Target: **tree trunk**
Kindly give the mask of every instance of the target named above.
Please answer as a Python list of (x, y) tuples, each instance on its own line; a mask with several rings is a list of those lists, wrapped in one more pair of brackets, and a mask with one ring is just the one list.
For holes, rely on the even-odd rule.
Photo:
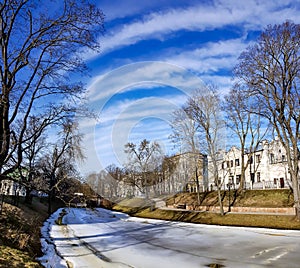
[(26, 187), (26, 188), (25, 203), (30, 204), (32, 203), (31, 189), (28, 187)]
[(292, 178), (293, 191), (294, 199), (294, 205), (297, 219), (300, 220), (300, 202), (299, 198), (300, 198), (299, 190), (299, 186), (297, 178), (297, 175), (292, 172), (291, 174)]
[(218, 188), (217, 192), (218, 190), (218, 198), (220, 210), (220, 215), (222, 215), (223, 217), (224, 213), (223, 204), (222, 200), (221, 193), (220, 185), (218, 184), (217, 188)]
[(195, 173), (196, 179), (197, 193), (197, 198), (198, 206), (200, 206), (200, 188), (198, 174), (197, 170), (197, 166), (196, 165)]
[(243, 190), (245, 187), (245, 165), (244, 161), (245, 161), (244, 153), (244, 149), (242, 147), (241, 151), (242, 149), (241, 156), (241, 171), (240, 184), (238, 190), (238, 192), (244, 191)]

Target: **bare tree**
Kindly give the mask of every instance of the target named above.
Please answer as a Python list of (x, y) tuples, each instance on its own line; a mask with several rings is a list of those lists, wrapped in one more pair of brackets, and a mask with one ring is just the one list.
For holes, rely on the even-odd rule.
[(122, 169), (113, 164), (112, 164), (105, 168), (107, 174), (106, 179), (106, 183), (109, 189), (109, 196), (110, 198), (114, 198), (118, 197), (120, 191), (119, 186), (120, 188), (120, 181), (122, 181), (124, 175)]
[(222, 131), (224, 131), (224, 122), (221, 117), (220, 106), (221, 103), (218, 94), (214, 86), (209, 85), (204, 89), (197, 90), (189, 100), (188, 99), (186, 110), (187, 114), (196, 122), (199, 132), (202, 137), (205, 142), (205, 147), (202, 149), (205, 150), (210, 158), (213, 177), (218, 190), (218, 197), (220, 209), (220, 214), (223, 215), (224, 213), (222, 200), (221, 195), (221, 188), (222, 182), (219, 178), (219, 171), (218, 164), (219, 160), (217, 157), (217, 153), (221, 146), (221, 139)]
[(69, 178), (69, 176), (75, 177), (77, 172), (75, 166), (75, 160), (77, 159), (81, 160), (84, 158), (82, 150), (80, 146), (81, 142), (81, 136), (78, 132), (76, 123), (71, 120), (67, 120), (63, 125), (63, 129), (59, 134), (59, 138), (56, 143), (49, 147), (48, 151), (43, 156), (39, 165), (41, 171), (41, 177), (44, 179), (47, 186), (45, 190), (48, 194), (48, 213), (51, 214), (52, 212), (52, 202), (54, 198), (60, 194), (59, 189), (59, 184), (65, 179)]
[(181, 152), (190, 152), (193, 157), (192, 161), (189, 162), (190, 167), (193, 171), (194, 177), (196, 183), (197, 193), (197, 197), (198, 205), (200, 205), (200, 185), (199, 181), (198, 162), (198, 156), (200, 152), (200, 144), (199, 137), (197, 133), (198, 128), (197, 124), (193, 118), (189, 117), (186, 113), (184, 108), (176, 111), (173, 114), (174, 119), (171, 123), (173, 134), (171, 137), (174, 143), (179, 144), (181, 148)]
[[(260, 108), (260, 103), (257, 104), (254, 111), (252, 111), (248, 104), (249, 98), (246, 91), (238, 85), (235, 85), (225, 97), (222, 107), (225, 116), (226, 126), (230, 128), (233, 132), (234, 136), (238, 138), (240, 146), (241, 172), (240, 177), (239, 192), (245, 188), (245, 180), (246, 176), (245, 172), (247, 168), (250, 163), (248, 160), (257, 149), (262, 140), (265, 136), (268, 130), (268, 126), (265, 127), (263, 119), (259, 114)], [(245, 160), (246, 151), (248, 156)]]
[(300, 152), (299, 148), (300, 132), (300, 93), (299, 89), (300, 69), (300, 25), (287, 21), (281, 25), (268, 26), (264, 31), (255, 45), (249, 47), (240, 55), (238, 64), (235, 69), (235, 74), (242, 84), (246, 86), (252, 98), (252, 105), (262, 104), (263, 108), (259, 114), (267, 118), (274, 128), (278, 137), (286, 151), (289, 170), (293, 187), (295, 207), (298, 218), (300, 218), (299, 166)]
[(149, 196), (149, 186), (156, 182), (151, 179), (151, 174), (157, 166), (161, 164), (162, 159), (162, 154), (160, 145), (156, 142), (151, 142), (145, 139), (137, 146), (137, 145), (133, 143), (127, 143), (125, 146), (125, 151), (129, 157), (129, 163), (130, 169), (134, 174), (134, 176), (138, 176), (139, 178), (136, 183), (136, 186), (145, 194), (147, 199)]
[[(86, 69), (81, 57), (82, 47), (96, 50), (100, 47), (96, 36), (103, 31), (103, 13), (87, 0), (78, 1), (74, 0), (54, 0), (49, 3), (45, 2), (42, 6), (32, 0), (5, 0), (0, 3), (0, 67), (1, 85), (0, 108), (0, 170), (2, 178), (22, 164), (23, 146), (25, 138), (25, 134), (29, 124), (30, 117), (35, 115), (43, 119), (40, 123), (45, 123), (49, 114), (53, 115), (60, 110), (70, 110), (71, 101), (83, 91), (83, 85), (79, 83), (71, 83), (69, 79), (70, 72), (82, 72)], [(5, 166), (14, 155), (16, 157), (13, 166)]]
[(195, 121), (186, 114), (184, 107), (183, 109), (179, 109), (174, 112), (173, 114), (173, 118), (170, 125), (172, 129), (172, 133), (170, 137), (177, 148), (180, 147), (180, 152), (199, 152), (200, 144), (199, 138), (197, 134), (197, 125)]

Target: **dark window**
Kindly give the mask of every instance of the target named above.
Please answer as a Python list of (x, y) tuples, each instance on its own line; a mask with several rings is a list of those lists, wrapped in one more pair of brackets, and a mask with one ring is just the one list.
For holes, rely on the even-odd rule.
[(230, 161), (230, 166), (233, 167), (233, 160)]
[(235, 166), (239, 166), (240, 165), (239, 160), (240, 159), (235, 159)]
[(260, 172), (257, 172), (257, 182), (260, 182), (261, 181), (261, 177), (259, 176), (261, 176)]

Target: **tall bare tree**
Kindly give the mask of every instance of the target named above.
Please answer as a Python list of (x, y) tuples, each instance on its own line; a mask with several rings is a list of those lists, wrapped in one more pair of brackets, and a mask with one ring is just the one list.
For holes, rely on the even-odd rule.
[(78, 131), (76, 122), (69, 119), (62, 126), (62, 130), (59, 135), (59, 139), (51, 146), (47, 146), (49, 147), (47, 151), (43, 156), (40, 161), (39, 165), (41, 172), (41, 176), (44, 180), (44, 185), (47, 186), (45, 190), (48, 194), (48, 213), (51, 214), (52, 212), (52, 202), (55, 197), (63, 193), (59, 192), (59, 185), (64, 179), (68, 179), (71, 175), (73, 177), (77, 174), (75, 162), (76, 159), (83, 160), (84, 156), (81, 147), (81, 135)]
[[(245, 179), (246, 175), (245, 172), (247, 168), (250, 163), (248, 160), (257, 149), (260, 143), (265, 136), (268, 130), (268, 126), (264, 124), (264, 120), (259, 114), (260, 108), (260, 104), (258, 103), (254, 111), (250, 109), (255, 107), (249, 107), (248, 103), (249, 99), (247, 92), (242, 88), (238, 86), (240, 85), (235, 85), (225, 97), (223, 102), (222, 109), (223, 110), (226, 123), (226, 125), (233, 132), (234, 136), (238, 138), (240, 149), (241, 154), (240, 155), (241, 163), (240, 161), (241, 169), (239, 191), (245, 188)], [(247, 158), (245, 158), (247, 152)]]
[(222, 131), (224, 131), (224, 121), (222, 120), (220, 107), (221, 103), (217, 90), (214, 86), (208, 85), (207, 87), (202, 89), (196, 90), (192, 97), (188, 100), (186, 108), (186, 112), (196, 123), (198, 125), (199, 133), (202, 137), (205, 142), (205, 147), (202, 149), (205, 150), (210, 158), (211, 162), (211, 171), (213, 175), (214, 180), (218, 190), (218, 197), (220, 209), (220, 214), (224, 216), (224, 212), (221, 194), (221, 188), (222, 182), (219, 178), (219, 161), (217, 152), (222, 147), (221, 143)]
[[(81, 56), (83, 47), (98, 51), (99, 45), (97, 38), (99, 33), (103, 32), (103, 13), (87, 0), (78, 1), (74, 0), (55, 0), (41, 4), (34, 0), (5, 0), (0, 2), (0, 70), (1, 84), (0, 107), (0, 174), (2, 178), (21, 165), (23, 154), (23, 144), (30, 117), (37, 114), (46, 120), (48, 115), (60, 110), (70, 110), (71, 101), (83, 91), (83, 84), (69, 81), (70, 72), (82, 72), (86, 69)], [(5, 167), (13, 155), (17, 156), (14, 166)]]
[(278, 137), (286, 151), (289, 170), (293, 187), (295, 207), (298, 218), (300, 218), (299, 164), (300, 156), (300, 92), (299, 88), (300, 76), (300, 25), (287, 21), (282, 24), (267, 27), (260, 37), (255, 45), (249, 47), (240, 55), (238, 64), (235, 69), (235, 74), (241, 84), (246, 86), (252, 98), (252, 105), (263, 104), (263, 109), (258, 114), (267, 118), (274, 128)]
[(196, 184), (197, 192), (197, 197), (198, 205), (200, 205), (200, 192), (199, 171), (198, 173), (199, 164), (200, 142), (198, 132), (198, 125), (194, 119), (194, 118), (188, 116), (186, 112), (184, 107), (183, 109), (176, 110), (173, 114), (173, 119), (171, 123), (171, 126), (173, 133), (171, 137), (174, 143), (179, 145), (182, 149), (180, 151), (184, 153), (186, 152), (190, 152), (192, 156), (192, 161), (189, 161), (190, 168), (193, 172)]

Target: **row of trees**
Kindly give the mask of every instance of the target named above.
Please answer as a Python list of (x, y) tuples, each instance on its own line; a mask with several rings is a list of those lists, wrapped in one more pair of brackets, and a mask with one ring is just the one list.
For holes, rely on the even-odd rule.
[(147, 198), (149, 198), (151, 193), (152, 195), (171, 194), (175, 193), (175, 182), (170, 177), (176, 168), (177, 163), (172, 157), (164, 156), (160, 146), (157, 142), (151, 142), (145, 139), (136, 144), (131, 142), (126, 144), (124, 147), (128, 157), (128, 163), (122, 168), (118, 167), (114, 164), (110, 165), (104, 170), (98, 173), (90, 174), (87, 179), (88, 184), (98, 193), (103, 196), (110, 199), (127, 196), (143, 195)]
[(88, 48), (94, 50), (99, 50), (98, 34), (103, 32), (103, 13), (88, 1), (64, 0), (56, 0), (40, 5), (38, 1), (30, 0), (5, 0), (0, 3), (0, 70), (1, 84), (0, 107), (0, 180), (13, 179), (27, 188), (28, 193), (33, 189), (48, 191), (50, 199), (62, 178), (74, 175), (74, 156), (83, 157), (79, 148), (80, 136), (76, 131), (76, 123), (74, 119), (74, 114), (79, 111), (76, 103), (84, 90), (82, 82), (70, 82), (70, 74), (76, 72), (84, 73), (86, 68), (81, 57), (82, 48)]
[(224, 136), (225, 130), (229, 130), (230, 140), (236, 141), (241, 149), (241, 178), (239, 191), (244, 189), (245, 177), (245, 171), (249, 163), (244, 161), (245, 153), (251, 154), (255, 151), (262, 140), (268, 135), (273, 135), (278, 137), (286, 152), (289, 171), (293, 188), (295, 206), (298, 217), (300, 217), (299, 167), (300, 159), (300, 93), (299, 89), (300, 75), (300, 26), (288, 21), (280, 25), (270, 26), (264, 31), (255, 45), (249, 47), (240, 56), (234, 70), (235, 85), (221, 100), (221, 95), (215, 87), (210, 86), (197, 90), (180, 111), (175, 112), (174, 121), (172, 125), (174, 132), (174, 140), (184, 146), (184, 150), (205, 152), (210, 158), (211, 163), (210, 168), (219, 191), (219, 203), (223, 214), (220, 191), (221, 185), (218, 172), (218, 156), (217, 151), (226, 147), (223, 142), (226, 137)]

